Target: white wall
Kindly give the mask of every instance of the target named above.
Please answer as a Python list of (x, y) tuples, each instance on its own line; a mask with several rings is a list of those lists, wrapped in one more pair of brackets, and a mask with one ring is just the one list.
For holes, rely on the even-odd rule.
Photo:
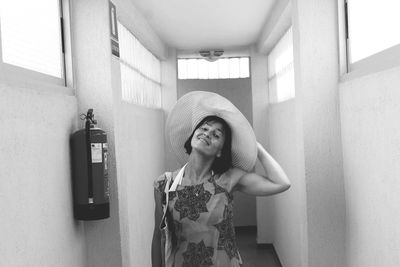
[[(400, 199), (399, 195), (400, 185), (398, 179), (400, 172), (399, 155), (400, 143), (398, 119), (400, 112), (399, 104), (400, 68), (397, 67), (369, 75), (362, 71), (345, 76), (344, 81), (339, 83), (338, 68), (337, 25), (336, 16), (338, 11), (335, 3), (327, 1), (300, 1), (293, 1), (296, 84), (296, 100), (290, 101), (269, 106), (269, 141), (271, 152), (280, 162), (288, 174), (292, 182), (292, 186), (288, 193), (276, 197), (274, 245), (284, 266), (400, 266), (400, 232), (398, 228), (400, 221), (398, 214)], [(295, 158), (297, 147), (300, 151), (299, 158)], [(343, 165), (343, 174), (339, 173)], [(340, 121), (337, 116), (340, 110)]]
[(251, 78), (243, 78), (241, 79), (196, 79), (178, 80), (177, 84), (177, 88), (178, 98), (189, 92), (197, 90), (204, 91), (208, 91), (220, 94), (221, 95), (228, 99), (241, 111), (248, 121), (252, 124), (252, 101)]
[(296, 0), (292, 2), (293, 7), (294, 61), (297, 110), (300, 114), (303, 138), (306, 203), (306, 215), (307, 239), (306, 243), (308, 251), (303, 251), (307, 256), (306, 266), (345, 266), (345, 197), (344, 193), (339, 109), (338, 107), (339, 99), (337, 86), (339, 78), (339, 56), (337, 38), (338, 27), (337, 18), (337, 1)]
[[(93, 107), (100, 127), (108, 133), (111, 191), (111, 217), (105, 220), (85, 223), (88, 256), (88, 266), (98, 267), (119, 266), (150, 266), (150, 248), (154, 223), (154, 206), (152, 181), (164, 171), (163, 114), (162, 110), (149, 109), (122, 102), (119, 59), (111, 55), (108, 8), (109, 4), (108, 0), (87, 0), (72, 2), (74, 63), (77, 72), (76, 79), (78, 106), (81, 112), (89, 107)], [(154, 43), (149, 47), (158, 57), (163, 57), (166, 48), (138, 14), (134, 7), (125, 1), (116, 1), (117, 11), (117, 16), (128, 29), (140, 36), (140, 40), (143, 44)], [(139, 16), (130, 17), (126, 14), (135, 14)], [(140, 24), (147, 26), (139, 29)]]
[(116, 0), (118, 18), (144, 45), (148, 49), (160, 59), (164, 59), (161, 63), (162, 109), (147, 108), (121, 101), (120, 66), (117, 58), (112, 57), (112, 70), (116, 150), (118, 176), (119, 214), (120, 221), (122, 260), (122, 266), (151, 266), (151, 244), (154, 226), (154, 207), (153, 180), (167, 170), (168, 162), (165, 151), (164, 132), (165, 116), (176, 100), (176, 53), (174, 49), (168, 49), (151, 29), (139, 12), (126, 0)]
[(112, 78), (111, 53), (108, 6), (108, 0), (89, 0), (87, 1), (71, 1), (72, 54), (75, 73), (74, 78), (79, 114), (86, 113), (88, 108), (93, 108), (96, 119), (99, 127), (107, 133), (107, 137), (109, 157), (108, 164), (110, 187), (110, 218), (94, 221), (85, 222), (85, 233), (87, 252), (87, 265), (91, 267), (122, 266), (121, 237), (119, 223), (120, 217), (116, 162), (115, 131)]
[(400, 266), (400, 216), (399, 212), (400, 208), (400, 162), (399, 158), (400, 144), (400, 126), (399, 122), (400, 112), (400, 66), (392, 69), (366, 76), (356, 78), (340, 84), (340, 110), (342, 126), (343, 157), (346, 200), (346, 262), (347, 266), (383, 266), (391, 267)]
[(134, 34), (137, 39), (150, 51), (160, 59), (167, 59), (168, 55), (168, 48), (156, 33), (151, 27), (143, 15), (140, 13), (131, 0), (113, 0), (112, 2), (115, 4), (117, 12), (117, 18), (130, 32)]
[(305, 210), (304, 191), (304, 174), (301, 170), (302, 167), (300, 154), (301, 150), (301, 136), (298, 132), (297, 126), (296, 105), (295, 98), (284, 102), (269, 105), (269, 123), (268, 127), (269, 131), (269, 135), (270, 153), (280, 164), (288, 176), (292, 184), (291, 188), (284, 193), (274, 196), (274, 223), (275, 227), (273, 233), (274, 245), (283, 266), (305, 266), (302, 262), (302, 249), (304, 232), (301, 222), (305, 220), (303, 211)]
[[(154, 208), (152, 180), (164, 171), (163, 111), (143, 108), (120, 102), (120, 73), (118, 59), (111, 56), (109, 32), (108, 0), (71, 1), (71, 30), (74, 89), (28, 81), (26, 77), (14, 75), (19, 80), (13, 81), (13, 77), (5, 76), (0, 67), (0, 119), (2, 123), (0, 153), (3, 186), (0, 187), (0, 207), (2, 214), (0, 221), (1, 235), (4, 241), (0, 246), (0, 266), (58, 266), (62, 267), (107, 266), (150, 266), (150, 245), (154, 221), (153, 213)], [(72, 132), (83, 126), (79, 118), (80, 113), (86, 112), (88, 108), (93, 108), (99, 127), (107, 132), (109, 147), (109, 176), (111, 184), (111, 219), (87, 222), (77, 221), (73, 219), (69, 139)], [(165, 59), (167, 49), (150, 28), (142, 27), (145, 23), (139, 16), (135, 16), (135, 25), (139, 24), (140, 40), (146, 44), (151, 42), (151, 50), (160, 57)], [(126, 1), (117, 1), (125, 3), (125, 15), (131, 7)]]
[(0, 266), (39, 266), (82, 267), (86, 266), (86, 253), (83, 223), (73, 220), (71, 173), (70, 168), (69, 137), (77, 125), (77, 103), (75, 98), (71, 93), (67, 94), (60, 87), (50, 86), (46, 91), (40, 86), (30, 86), (27, 82), (16, 84), (6, 84), (0, 81), (0, 120), (2, 124), (0, 132), (0, 164), (1, 168), (0, 205), (1, 214), (0, 223), (0, 235), (2, 239), (0, 246)]
[[(264, 146), (269, 151), (268, 134), (268, 94), (267, 71), (267, 59), (266, 55), (258, 53), (253, 45), (250, 50), (251, 54), (251, 79), (252, 97), (253, 119), (253, 128), (258, 142)], [(256, 204), (257, 234), (257, 243), (273, 243), (273, 212), (273, 200), (269, 197), (256, 197)], [(256, 171), (260, 173), (263, 173), (262, 167), (257, 160)]]
[[(165, 122), (170, 111), (173, 107), (177, 100), (177, 59), (176, 57), (177, 53), (176, 49), (170, 48), (168, 52), (168, 58), (162, 62), (161, 67), (162, 91), (162, 105), (164, 112), (164, 120)], [(181, 167), (173, 153), (171, 146), (169, 141), (165, 141), (165, 168), (169, 171), (173, 171)]]
[[(197, 90), (215, 92), (225, 97), (238, 107), (251, 124), (252, 122), (252, 100), (251, 81), (249, 77), (244, 79), (225, 79), (195, 80), (178, 80), (177, 84), (178, 92), (178, 98), (191, 91)], [(243, 194), (239, 192), (235, 192), (234, 195), (235, 200), (234, 213), (234, 222), (235, 226), (241, 226), (256, 225), (256, 201), (254, 197)]]
[(151, 243), (154, 226), (154, 213), (153, 180), (164, 172), (164, 119), (162, 110), (152, 109), (131, 104), (121, 102), (118, 111), (119, 116), (116, 120), (116, 140), (118, 179), (120, 210), (121, 233), (123, 242), (122, 255), (124, 259), (124, 266), (151, 266)]
[[(278, 254), (284, 266), (319, 266), (345, 266), (345, 206), (340, 129), (339, 102), (338, 89), (339, 71), (337, 34), (338, 30), (337, 19), (337, 5), (336, 1), (294, 0), (284, 10), (273, 29), (267, 28), (273, 21), (267, 22), (263, 35), (257, 44), (263, 52), (265, 42), (269, 40), (268, 32), (273, 38), (276, 30), (291, 20), (293, 25), (294, 59), (296, 99), (283, 103), (268, 106), (268, 147), (273, 155), (284, 168), (293, 184), (289, 191), (274, 197), (273, 230), (273, 241)], [(289, 6), (292, 11), (292, 18), (286, 18)]]

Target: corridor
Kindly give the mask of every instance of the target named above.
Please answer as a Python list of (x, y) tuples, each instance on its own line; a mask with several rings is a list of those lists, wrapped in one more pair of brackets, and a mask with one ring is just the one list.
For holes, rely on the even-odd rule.
[[(400, 267), (400, 151), (400, 68), (399, 1), (345, 0), (77, 0), (0, 0), (0, 164), (1, 168), (0, 203), (0, 267), (150, 267), (152, 240), (155, 223), (154, 180), (162, 174), (182, 167), (173, 153), (165, 128), (167, 118), (176, 102), (183, 96), (193, 91), (214, 92), (228, 99), (237, 107), (253, 128), (257, 140), (282, 167), (291, 182), (290, 189), (280, 194), (264, 197), (256, 197), (234, 192), (233, 221), (245, 267)], [(101, 140), (86, 135), (85, 116), (92, 109)], [(254, 169), (258, 174), (267, 175), (258, 162)], [(74, 143), (73, 133), (81, 133), (81, 141)], [(82, 216), (91, 220), (78, 219), (76, 210), (78, 205)]]
[(261, 244), (257, 245), (256, 240), (257, 231), (256, 227), (252, 226), (246, 226), (242, 227), (236, 228), (236, 232), (238, 243), (239, 250), (244, 263), (242, 267), (257, 267), (261, 266), (276, 267), (282, 267), (282, 266), (272, 244)]

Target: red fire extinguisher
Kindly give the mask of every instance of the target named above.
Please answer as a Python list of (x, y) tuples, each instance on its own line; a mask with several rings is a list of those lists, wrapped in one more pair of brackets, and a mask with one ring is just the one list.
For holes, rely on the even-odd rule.
[(86, 121), (85, 128), (77, 131), (71, 136), (72, 164), (73, 196), (74, 200), (74, 218), (80, 220), (96, 220), (110, 217), (109, 199), (110, 195), (109, 190), (108, 167), (107, 163), (108, 159), (108, 153), (107, 136), (104, 131), (96, 127), (97, 122), (94, 118), (93, 109), (89, 109), (86, 115), (82, 113), (81, 119)]

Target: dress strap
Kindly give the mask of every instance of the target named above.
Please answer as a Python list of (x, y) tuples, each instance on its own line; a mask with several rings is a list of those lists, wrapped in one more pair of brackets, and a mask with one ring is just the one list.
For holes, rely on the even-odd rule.
[(187, 162), (180, 170), (174, 180), (172, 185), (169, 189), (169, 192), (176, 191), (177, 186), (180, 185), (181, 185), (183, 177), (185, 166), (186, 168)]

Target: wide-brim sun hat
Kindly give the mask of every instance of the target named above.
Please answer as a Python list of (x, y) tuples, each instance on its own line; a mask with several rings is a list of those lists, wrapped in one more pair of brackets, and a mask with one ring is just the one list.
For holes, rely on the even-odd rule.
[(251, 171), (255, 165), (257, 157), (257, 144), (254, 132), (249, 122), (239, 110), (227, 99), (216, 93), (201, 91), (193, 91), (182, 96), (175, 105), (168, 116), (166, 124), (166, 140), (170, 143), (172, 150), (176, 156), (179, 163), (183, 165), (187, 162), (189, 156), (184, 148), (184, 144), (189, 137), (198, 123), (207, 116), (217, 116), (225, 120), (231, 129), (232, 135), (232, 165), (247, 171)]

